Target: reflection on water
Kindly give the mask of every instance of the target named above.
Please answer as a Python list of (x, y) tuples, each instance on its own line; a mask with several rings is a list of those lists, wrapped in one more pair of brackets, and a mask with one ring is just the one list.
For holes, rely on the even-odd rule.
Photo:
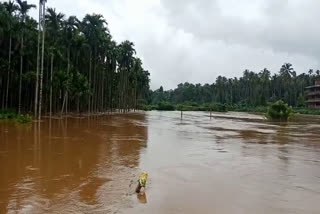
[[(182, 120), (179, 112), (149, 112), (126, 115), (117, 115), (80, 119), (46, 120), (40, 125), (18, 125), (11, 122), (0, 121), (0, 168), (2, 169), (0, 179), (0, 213), (12, 212), (29, 213), (176, 213), (244, 213), (250, 214), (263, 213), (320, 213), (320, 117), (299, 117), (288, 123), (273, 123), (265, 121), (262, 116), (242, 113), (215, 113), (211, 119), (208, 112), (185, 112)], [(134, 194), (139, 173), (144, 170), (148, 171), (149, 177), (145, 194)]]
[(147, 197), (145, 192), (139, 192), (141, 193), (137, 194), (137, 197), (140, 203), (145, 204), (147, 203)]
[[(81, 119), (48, 120), (42, 123), (40, 127), (36, 124), (30, 126), (18, 125), (11, 122), (1, 122), (0, 127), (1, 132), (0, 157), (0, 165), (2, 170), (0, 180), (0, 211), (23, 210), (27, 212), (42, 212), (47, 211), (60, 213), (61, 210), (69, 211), (90, 211), (98, 208), (97, 204), (110, 209), (108, 204), (111, 200), (123, 202), (121, 197), (126, 194), (132, 194), (127, 187), (126, 181), (136, 178), (137, 169), (139, 162), (140, 149), (146, 147), (147, 137), (147, 128), (142, 124), (145, 120), (144, 114), (137, 114), (128, 116), (118, 116)], [(99, 191), (105, 189), (114, 196), (110, 196), (105, 192)]]

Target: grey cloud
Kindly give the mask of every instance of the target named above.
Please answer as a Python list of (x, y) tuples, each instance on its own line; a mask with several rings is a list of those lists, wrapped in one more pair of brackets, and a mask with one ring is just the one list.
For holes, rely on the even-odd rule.
[[(320, 45), (319, 41), (320, 35), (320, 30), (316, 27), (320, 16), (318, 9), (320, 6), (320, 1), (313, 1), (309, 0), (303, 1), (271, 0), (266, 1), (258, 0), (259, 6), (259, 17), (249, 21), (242, 18), (246, 15), (241, 13), (241, 11), (233, 16), (224, 16), (222, 12), (220, 1), (214, 0), (186, 1), (186, 3), (177, 4), (176, 1), (166, 0), (162, 0), (163, 5), (170, 15), (169, 23), (175, 27), (184, 29), (185, 31), (203, 39), (212, 40), (221, 40), (227, 43), (248, 45), (256, 48), (258, 47), (269, 48), (275, 51), (286, 52), (294, 52), (300, 54), (305, 54), (316, 57), (320, 56)], [(224, 6), (237, 8), (245, 2), (253, 2), (251, 1), (240, 1), (224, 0)], [(247, 13), (252, 13), (257, 11), (243, 11)]]

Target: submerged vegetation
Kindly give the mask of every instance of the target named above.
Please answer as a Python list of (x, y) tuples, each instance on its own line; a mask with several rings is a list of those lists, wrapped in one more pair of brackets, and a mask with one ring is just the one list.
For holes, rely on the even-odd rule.
[(1, 110), (0, 113), (0, 120), (7, 119), (15, 119), (17, 116), (17, 114), (10, 110)]
[[(62, 114), (72, 111), (93, 113), (98, 112), (118, 110), (125, 112), (137, 108), (143, 104), (149, 91), (149, 72), (143, 68), (142, 60), (137, 57), (134, 45), (131, 41), (125, 41), (118, 43), (112, 38), (107, 22), (101, 14), (88, 14), (81, 20), (74, 16), (67, 17), (53, 8), (46, 7), (46, 1), (40, 1), (39, 10), (39, 16), (44, 17), (39, 23), (28, 15), (30, 10), (37, 6), (21, 0), (11, 1), (0, 2), (0, 109), (12, 109), (19, 114), (23, 112), (33, 112), (36, 118), (40, 117), (42, 112), (50, 115), (55, 113)], [(22, 121), (29, 120), (26, 118), (18, 118)], [(11, 115), (5, 115), (2, 117), (11, 117)]]
[(19, 123), (26, 123), (31, 122), (33, 118), (28, 114), (22, 115), (24, 114), (19, 114), (18, 116), (17, 114), (16, 121)]
[(287, 121), (293, 114), (293, 112), (292, 107), (285, 103), (281, 100), (280, 100), (276, 102), (275, 102), (270, 105), (266, 114), (266, 117), (270, 120), (274, 120)]
[(0, 120), (14, 120), (19, 123), (27, 123), (32, 121), (33, 120), (32, 116), (31, 116), (28, 114), (18, 114), (11, 110), (3, 110), (1, 111), (0, 112)]

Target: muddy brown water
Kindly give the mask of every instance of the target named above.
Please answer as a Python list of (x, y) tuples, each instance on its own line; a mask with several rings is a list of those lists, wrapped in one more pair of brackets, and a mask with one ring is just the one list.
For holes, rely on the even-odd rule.
[[(21, 125), (8, 121), (0, 121), (0, 213), (185, 213), (243, 213), (247, 214), (272, 213), (301, 213), (316, 214), (320, 213), (320, 117), (299, 117), (288, 123), (271, 123), (266, 121), (259, 115), (240, 113), (214, 114), (211, 120), (206, 112), (185, 112), (182, 121), (179, 112), (148, 112), (125, 115), (103, 116), (79, 119), (73, 118), (45, 120), (39, 126), (37, 123)], [(144, 170), (150, 173), (145, 193), (137, 196), (134, 191), (139, 173)]]

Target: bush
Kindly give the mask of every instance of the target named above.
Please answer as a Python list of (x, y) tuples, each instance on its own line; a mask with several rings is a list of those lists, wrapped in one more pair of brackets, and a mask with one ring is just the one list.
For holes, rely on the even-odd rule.
[(160, 102), (156, 108), (156, 110), (165, 111), (173, 111), (175, 110), (175, 106), (167, 102), (161, 102), (161, 104)]
[(200, 108), (201, 110), (208, 111), (222, 112), (226, 112), (228, 111), (228, 107), (227, 104), (217, 103), (207, 103), (203, 105)]
[(1, 111), (0, 112), (0, 119), (12, 119), (16, 118), (17, 114), (16, 116), (16, 113), (10, 110), (3, 110)]
[(229, 109), (233, 111), (242, 112), (250, 112), (259, 113), (263, 113), (267, 112), (268, 108), (267, 106), (250, 106), (246, 104), (235, 104), (229, 107)]
[(200, 107), (196, 106), (186, 105), (182, 104), (178, 104), (176, 107), (176, 110), (183, 111), (198, 111), (198, 108)]
[(16, 117), (16, 121), (19, 123), (26, 123), (31, 122), (33, 118), (29, 114), (23, 115), (24, 114), (20, 114)]
[(220, 112), (227, 112), (227, 108), (226, 104), (216, 103), (213, 105), (213, 111)]
[(151, 105), (141, 105), (143, 106), (138, 108), (141, 109), (145, 111), (149, 111), (153, 110), (153, 106)]
[(270, 120), (274, 120), (287, 121), (293, 114), (293, 112), (292, 107), (285, 103), (281, 100), (280, 100), (276, 102), (271, 104), (268, 109), (267, 114), (266, 112), (266, 117)]

